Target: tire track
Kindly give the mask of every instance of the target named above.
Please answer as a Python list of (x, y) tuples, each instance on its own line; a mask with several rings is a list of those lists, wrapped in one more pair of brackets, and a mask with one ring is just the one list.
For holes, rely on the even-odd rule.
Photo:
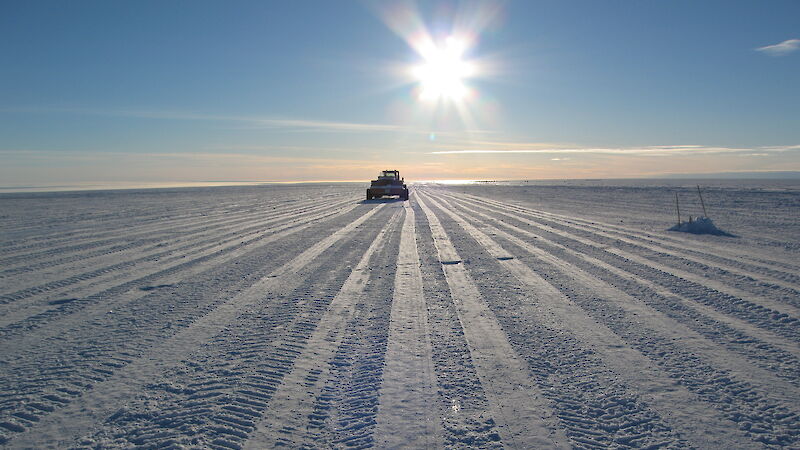
[(768, 264), (758, 260), (737, 255), (730, 255), (720, 249), (700, 243), (696, 243), (692, 246), (688, 246), (677, 240), (671, 241), (653, 234), (638, 235), (643, 231), (629, 228), (594, 222), (573, 218), (569, 219), (563, 216), (542, 211), (535, 211), (544, 217), (557, 221), (563, 221), (569, 224), (575, 224), (588, 231), (596, 230), (605, 234), (610, 238), (626, 241), (630, 239), (629, 243), (654, 249), (667, 254), (683, 257), (695, 262), (723, 268), (743, 276), (750, 276), (750, 272), (756, 272), (762, 277), (766, 277), (771, 283), (790, 289), (797, 289), (800, 284), (800, 278), (795, 271), (800, 268), (789, 268), (792, 272), (785, 271), (788, 267)]
[(513, 213), (495, 210), (494, 212), (511, 218), (522, 227), (531, 226), (542, 231), (538, 234), (552, 242), (567, 241), (567, 246), (619, 267), (640, 278), (651, 280), (679, 295), (714, 308), (719, 311), (746, 321), (796, 342), (800, 341), (800, 331), (796, 326), (800, 315), (793, 307), (760, 297), (756, 299), (739, 290), (685, 271), (673, 270), (667, 267), (621, 250), (606, 247), (589, 240), (575, 236)]
[[(239, 317), (228, 326), (218, 317), (213, 320), (215, 330), (201, 330), (211, 342), (199, 348), (187, 358), (179, 358), (180, 342), (170, 346), (172, 357), (165, 358), (165, 365), (178, 364), (145, 388), (146, 395), (126, 405), (124, 409), (113, 414), (111, 409), (106, 412), (111, 418), (105, 430), (82, 441), (94, 445), (159, 447), (173, 445), (185, 445), (216, 448), (240, 448), (255, 429), (264, 410), (268, 407), (283, 378), (292, 371), (294, 364), (335, 295), (352, 271), (348, 264), (357, 262), (372, 241), (365, 239), (343, 239), (362, 230), (379, 230), (388, 226), (384, 219), (385, 212), (368, 221), (353, 222), (329, 239), (308, 250), (302, 255), (275, 272), (258, 286), (250, 289), (252, 298), (245, 305), (242, 298), (231, 312)], [(377, 212), (385, 205), (379, 205), (370, 212)], [(139, 376), (140, 384), (147, 381)]]
[[(64, 225), (70, 223), (68, 220), (59, 220), (57, 229), (45, 236), (47, 240), (41, 241), (37, 246), (51, 247), (43, 253), (46, 258), (56, 245), (69, 244), (68, 248), (75, 245), (77, 240), (84, 240), (83, 245), (87, 244), (86, 239), (93, 241), (111, 236), (106, 242), (113, 242), (117, 238), (143, 234), (147, 237), (150, 232), (168, 227), (167, 230), (195, 224), (202, 222), (206, 224), (220, 224), (228, 222), (232, 216), (239, 217), (246, 215), (257, 217), (260, 211), (267, 214), (274, 213), (275, 211), (301, 207), (305, 204), (314, 205), (320, 203), (320, 198), (303, 200), (294, 198), (266, 201), (256, 196), (248, 203), (241, 205), (243, 198), (219, 198), (215, 196), (210, 206), (208, 202), (192, 202), (192, 214), (180, 214), (182, 210), (178, 204), (177, 210), (166, 210), (155, 220), (151, 219), (145, 223), (140, 223), (149, 217), (149, 209), (153, 207), (148, 203), (146, 209), (131, 206), (132, 200), (128, 200), (130, 193), (120, 197), (120, 205), (115, 205), (114, 209), (124, 208), (126, 211), (132, 208), (125, 221), (109, 221), (93, 212), (87, 221), (92, 224), (79, 233), (67, 232), (62, 229)], [(173, 201), (187, 196), (187, 193), (177, 193), (168, 197)], [(28, 261), (32, 259), (33, 254), (23, 254), (21, 259)], [(322, 199), (329, 197), (335, 200), (342, 196), (322, 195)], [(103, 229), (112, 228), (108, 231), (98, 230), (97, 223), (103, 224)], [(3, 261), (2, 266), (9, 266), (9, 261)], [(57, 249), (60, 254), (67, 249)], [(120, 237), (120, 229), (126, 231)], [(221, 202), (222, 206), (213, 207)], [(61, 238), (54, 238), (55, 233)], [(236, 201), (234, 205), (229, 204)]]
[[(597, 277), (639, 299), (661, 313), (681, 323), (710, 340), (750, 359), (751, 362), (795, 384), (798, 379), (800, 348), (775, 334), (746, 322), (730, 318), (691, 299), (681, 297), (647, 279), (633, 275), (625, 270), (618, 268), (598, 259), (549, 240), (541, 235), (518, 228), (513, 225), (470, 208), (460, 204), (460, 207), (471, 213), (529, 239), (536, 239), (537, 246), (549, 250), (549, 255), (565, 254), (564, 261), (569, 261), (573, 266), (582, 268)], [(515, 245), (523, 245), (521, 241), (505, 235), (505, 239), (512, 240)]]
[(440, 418), (443, 429), (444, 446), (448, 448), (498, 448), (502, 446), (490, 408), (488, 400), (476, 371), (459, 317), (446, 280), (427, 218), (417, 203), (415, 193), (409, 203), (414, 211), (416, 239), (421, 264), (422, 288), (426, 302), (434, 372), (439, 395), (430, 399), (428, 405)]
[[(89, 323), (92, 325), (106, 323), (113, 333), (129, 331), (131, 338), (148, 331), (138, 329), (142, 326), (150, 327), (153, 334), (171, 334), (172, 323), (169, 316), (174, 313), (185, 313), (190, 320), (193, 314), (198, 314), (197, 307), (204, 305), (200, 301), (204, 295), (210, 298), (204, 301), (216, 301), (214, 296), (216, 288), (207, 294), (204, 292), (200, 295), (184, 287), (182, 297), (187, 299), (173, 306), (174, 301), (170, 301), (167, 306), (158, 300), (167, 295), (166, 300), (170, 300), (169, 295), (173, 289), (160, 289), (145, 297), (126, 308), (116, 312), (111, 316), (112, 311), (105, 309), (100, 310), (101, 315)], [(24, 363), (26, 354), (30, 353), (36, 356), (36, 360), (31, 362), (37, 366), (41, 365), (42, 361), (47, 361), (46, 355), (53, 353), (53, 345), (61, 349), (52, 357), (61, 362), (63, 353), (70, 353), (70, 346), (64, 343), (64, 339), (59, 336), (62, 332), (66, 336), (75, 336), (75, 330), (66, 330), (62, 327), (58, 329), (56, 333), (51, 333), (54, 337), (52, 342), (38, 343), (38, 347), (29, 348), (29, 346), (14, 347), (13, 345), (4, 345), (4, 349), (19, 349)], [(75, 348), (77, 353), (86, 347), (98, 347), (95, 342), (103, 342), (109, 338), (99, 339), (90, 334), (84, 341), (77, 341)], [(283, 258), (282, 254), (288, 251), (290, 255), (293, 251), (291, 244), (297, 245), (309, 239), (301, 236), (300, 240), (287, 241), (288, 247), (281, 241), (282, 248), (274, 249), (279, 252), (276, 260)], [(201, 280), (214, 286), (222, 279), (217, 271), (207, 272)], [(231, 280), (247, 282), (247, 279), (236, 273), (233, 267), (225, 269), (229, 272), (233, 271)], [(77, 329), (81, 330), (75, 339), (80, 339), (80, 334), (85, 334), (83, 330), (86, 326), (80, 317), (76, 317)], [(258, 273), (263, 270), (253, 264), (263, 265), (263, 263), (256, 260), (249, 263), (252, 273)], [(20, 374), (35, 373), (38, 369), (22, 367), (16, 367)], [(94, 357), (91, 351), (78, 356), (88, 358), (86, 364), (91, 365)], [(108, 345), (119, 345), (126, 346), (129, 342), (107, 342)], [(21, 382), (17, 376), (3, 377), (15, 381), (15, 383)], [(248, 260), (244, 257), (241, 262), (243, 267), (247, 267)], [(182, 284), (193, 290), (192, 283), (187, 281)], [(9, 358), (14, 353), (4, 352)], [(162, 330), (159, 325), (165, 325), (166, 330)], [(9, 387), (13, 389), (14, 385), (12, 383)], [(142, 323), (135, 322), (143, 319)], [(152, 326), (148, 319), (152, 319)], [(201, 297), (195, 300), (194, 296)], [(188, 311), (185, 307), (188, 302)], [(135, 327), (132, 332), (131, 325)], [(258, 254), (253, 256), (258, 259)], [(133, 342), (134, 347), (138, 344)], [(100, 324), (94, 327), (99, 328)], [(163, 292), (161, 296), (157, 294)], [(31, 388), (36, 388), (35, 384)], [(324, 230), (324, 224), (321, 229)], [(98, 346), (102, 348), (103, 344)], [(12, 406), (14, 400), (12, 397)], [(28, 337), (27, 333), (24, 337)]]
[(432, 347), (427, 316), (427, 308), (422, 283), (421, 264), (416, 241), (415, 213), (409, 205), (405, 204), (405, 216), (398, 255), (396, 276), (384, 370), (384, 378), (380, 394), (380, 403), (376, 421), (375, 442), (379, 448), (441, 448), (444, 444), (441, 422), (429, 405), (429, 399), (435, 397), (437, 387), (433, 365)]
[[(42, 230), (42, 235), (31, 235), (31, 231), (26, 232), (27, 236), (15, 239), (18, 245), (5, 248), (2, 253), (4, 258), (34, 256), (30, 252), (43, 247), (51, 247), (67, 243), (74, 244), (79, 240), (91, 240), (103, 237), (116, 236), (115, 230), (125, 229), (132, 232), (146, 231), (155, 225), (193, 223), (204, 218), (224, 217), (234, 211), (226, 205), (218, 206), (202, 204), (188, 209), (177, 206), (177, 211), (152, 212), (147, 209), (135, 208), (123, 219), (101, 215), (94, 212), (86, 219), (77, 224), (70, 220), (62, 218), (58, 220), (59, 224), (72, 224), (72, 229), (68, 231), (59, 228), (55, 234), (51, 229)], [(95, 223), (102, 223), (104, 227), (114, 229), (114, 231), (98, 231)], [(131, 226), (130, 219), (134, 219), (137, 223)], [(125, 210), (129, 209), (129, 202), (125, 202)], [(3, 264), (8, 264), (4, 259)]]
[[(483, 197), (489, 196), (504, 200), (517, 200), (521, 203), (546, 205), (539, 208), (554, 211), (570, 216), (578, 212), (587, 217), (600, 217), (607, 223), (632, 223), (639, 227), (661, 230), (674, 221), (673, 209), (669, 207), (671, 195), (677, 192), (696, 198), (696, 194), (680, 186), (664, 186), (654, 190), (655, 186), (605, 186), (599, 183), (577, 187), (559, 183), (557, 186), (503, 187), (484, 189), (461, 188), (466, 191), (476, 191)], [(796, 185), (783, 192), (771, 191), (767, 192), (740, 185), (731, 189), (727, 188), (706, 190), (717, 211), (714, 215), (719, 223), (734, 226), (742, 235), (742, 239), (726, 240), (738, 252), (756, 260), (770, 259), (788, 267), (794, 266), (793, 272), (798, 271), (796, 253), (800, 248), (794, 243), (799, 241), (800, 231), (794, 218), (800, 210)], [(688, 235), (684, 233), (668, 233), (686, 242), (694, 242), (710, 244), (719, 239)], [(781, 207), (764, 209), (766, 204), (775, 204)], [(701, 212), (695, 208), (692, 212), (696, 215)], [(782, 237), (776, 238), (777, 230)]]
[(788, 266), (779, 261), (765, 262), (751, 256), (728, 253), (724, 248), (708, 245), (699, 241), (689, 241), (645, 231), (644, 230), (590, 220), (534, 209), (516, 204), (500, 202), (472, 195), (464, 195), (468, 198), (507, 209), (551, 220), (565, 224), (582, 226), (589, 230), (597, 230), (613, 234), (614, 239), (628, 238), (641, 243), (646, 247), (660, 246), (669, 251), (679, 252), (684, 255), (690, 255), (694, 257), (710, 259), (717, 265), (727, 265), (741, 269), (758, 271), (777, 280), (793, 283), (795, 288), (800, 281), (800, 277), (796, 273), (800, 266)]
[[(322, 373), (313, 375), (324, 380), (324, 385), (314, 390), (315, 397), (308, 407), (300, 411), (305, 416), (306, 422), (305, 430), (283, 427), (286, 437), (277, 441), (280, 446), (322, 448), (348, 447), (355, 448), (368, 448), (374, 445), (373, 431), (375, 427), (378, 405), (378, 395), (382, 380), (392, 299), (390, 294), (395, 277), (397, 254), (400, 238), (396, 221), (389, 231), (389, 241), (373, 258), (371, 264), (372, 272), (363, 291), (365, 301), (356, 304), (354, 313), (344, 325), (345, 329), (331, 360), (327, 362), (326, 376), (322, 378)], [(294, 416), (296, 410), (288, 409), (289, 413)], [(264, 448), (260, 445), (251, 445), (252, 448)]]
[[(227, 229), (218, 235), (209, 235), (191, 236), (189, 241), (176, 241), (174, 245), (156, 246), (157, 252), (148, 254), (137, 253), (134, 259), (119, 261), (113, 260), (111, 265), (97, 268), (92, 265), (87, 266), (90, 270), (55, 280), (45, 280), (41, 285), (20, 289), (13, 293), (0, 296), (0, 304), (6, 304), (27, 298), (31, 296), (70, 285), (116, 269), (130, 267), (138, 262), (148, 262), (152, 265), (159, 261), (163, 263), (162, 258), (182, 258), (193, 251), (198, 251), (218, 244), (222, 241), (227, 242), (233, 241), (240, 235), (249, 233), (254, 235), (262, 231), (268, 231), (267, 225), (279, 225), (282, 218), (288, 218), (290, 223), (301, 219), (297, 216), (287, 216), (262, 220), (243, 228), (235, 228)], [(353, 201), (344, 201), (337, 205), (347, 205)], [(335, 204), (329, 208), (335, 208)]]
[[(536, 214), (526, 213), (538, 219), (542, 223), (554, 229), (560, 229), (593, 241), (598, 245), (607, 246), (621, 250), (627, 253), (634, 252), (638, 255), (652, 261), (657, 262), (674, 270), (688, 269), (695, 273), (703, 274), (702, 279), (707, 279), (727, 285), (735, 285), (739, 289), (748, 291), (748, 295), (764, 296), (766, 288), (769, 296), (776, 299), (780, 303), (788, 304), (796, 307), (800, 306), (800, 292), (796, 284), (788, 283), (767, 274), (763, 270), (755, 273), (738, 269), (718, 260), (711, 262), (706, 260), (707, 256), (703, 258), (699, 258), (672, 251), (658, 245), (642, 245), (631, 239), (615, 236), (609, 233), (573, 224), (568, 221), (555, 222), (543, 214)], [(783, 274), (783, 278), (800, 278), (794, 275)]]
[(337, 205), (308, 216), (301, 216), (267, 230), (258, 229), (251, 233), (242, 235), (231, 234), (229, 238), (222, 240), (208, 239), (209, 244), (192, 248), (190, 251), (155, 261), (145, 258), (146, 263), (133, 264), (133, 271), (127, 273), (124, 278), (109, 276), (59, 292), (60, 299), (53, 293), (48, 293), (50, 300), (35, 296), (24, 302), (3, 306), (4, 316), (0, 321), (0, 337), (14, 330), (24, 329), (30, 330), (32, 323), (42, 324), (42, 319), (50, 319), (67, 311), (72, 312), (88, 304), (117, 296), (130, 289), (148, 290), (154, 286), (161, 286), (169, 283), (154, 281), (160, 277), (190, 267), (199, 262), (205, 262), (226, 254), (235, 253), (253, 244), (257, 245), (263, 240), (272, 241), (271, 234), (280, 234), (295, 227), (302, 227), (317, 220), (351, 210), (356, 204), (343, 203), (344, 208), (336, 210)]
[(373, 276), (372, 267), (377, 265), (373, 260), (375, 254), (378, 249), (389, 245), (386, 235), (394, 232), (398, 210), (378, 234), (351, 273), (304, 345), (300, 353), (295, 359), (290, 373), (286, 374), (272, 396), (267, 408), (260, 414), (255, 429), (248, 438), (246, 448), (274, 448), (278, 446), (288, 446), (296, 448), (316, 445), (304, 431), (308, 426), (315, 399), (319, 397), (324, 386), (320, 381), (326, 380), (331, 372), (331, 364), (337, 349), (345, 338), (344, 332), (359, 308), (363, 309), (363, 303), (377, 300), (368, 298), (365, 291)]
[[(769, 382), (769, 394), (734, 375), (741, 369), (738, 363), (716, 354), (713, 346), (704, 352), (698, 342), (682, 345), (691, 335), (667, 323), (651, 329), (655, 317), (645, 310), (630, 309), (636, 300), (632, 298), (619, 298), (613, 289), (588, 274), (581, 276), (582, 271), (571, 265), (561, 265), (545, 261), (546, 254), (533, 248), (539, 254), (534, 263), (543, 268), (547, 277), (558, 283), (560, 289), (597, 321), (603, 323), (624, 339), (629, 346), (645, 354), (682, 385), (724, 413), (726, 417), (739, 426), (755, 441), (769, 445), (796, 445), (800, 428), (799, 416), (790, 405), (797, 392), (797, 388), (785, 387), (777, 390), (779, 383)], [(641, 322), (644, 318), (649, 319), (649, 323)], [(712, 361), (713, 366), (705, 361)]]
[[(382, 208), (369, 210), (271, 273), (263, 274), (263, 269), (249, 270), (243, 273), (262, 273), (263, 278), (238, 295), (231, 295), (241, 288), (236, 282), (231, 287), (232, 291), (207, 291), (207, 285), (224, 286), (222, 274), (208, 273), (195, 288), (188, 281), (179, 302), (164, 302), (162, 296), (151, 294), (122, 311), (93, 320), (82, 328), (84, 336), (74, 336), (74, 345), (59, 343), (56, 349), (31, 349), (37, 370), (21, 362), (12, 364), (12, 370), (3, 370), (3, 391), (13, 395), (0, 405), (0, 414), (17, 427), (14, 431), (21, 432), (32, 429), (20, 443), (33, 442), (44, 437), (64, 434), (62, 427), (87, 425), (88, 420), (76, 420), (76, 417), (101, 417), (104, 411), (123, 400), (126, 395), (134, 396), (138, 385), (147, 382), (171, 361), (179, 361), (186, 350), (207, 341), (210, 336), (235, 318), (241, 309), (263, 299), (264, 288), (281, 284), (286, 279), (298, 280), (295, 273)], [(309, 237), (308, 233), (326, 228), (322, 225), (288, 242), (286, 249), (277, 248), (271, 260), (280, 261), (293, 253), (290, 249)], [(229, 279), (252, 283), (257, 280), (242, 279), (240, 268), (228, 268)], [(248, 264), (252, 269), (263, 264), (264, 254), (254, 255)], [(41, 373), (46, 376), (32, 384), (26, 381), (23, 374)], [(146, 353), (147, 348), (156, 348), (152, 353)], [(15, 414), (20, 411), (27, 419)], [(50, 385), (49, 378), (57, 383)], [(60, 392), (63, 386), (68, 392)], [(33, 405), (45, 405), (38, 409)]]
[[(703, 447), (713, 442), (739, 448), (748, 447), (747, 442), (734, 426), (726, 425), (717, 413), (701, 404), (687, 391), (680, 389), (642, 354), (630, 348), (613, 332), (600, 324), (551, 284), (486, 234), (446, 207), (438, 206), (439, 210), (462, 228), (465, 235), (457, 238), (467, 247), (466, 239), (472, 239), (489, 253), (489, 257), (481, 257), (474, 251), (468, 268), (487, 281), (481, 288), (498, 313), (515, 346), (527, 361), (533, 376), (553, 406), (575, 447), (606, 447), (612, 445), (641, 447), (687, 445), (686, 438), (692, 446)], [(496, 276), (497, 268), (491, 266), (498, 266), (517, 280), (512, 281)], [(486, 228), (488, 233), (499, 235), (500, 231)], [(640, 398), (637, 392), (647, 393), (647, 400)]]
[[(680, 247), (649, 237), (640, 236), (641, 231), (619, 231), (608, 225), (601, 225), (573, 218), (568, 219), (564, 216), (521, 208), (514, 208), (524, 213), (540, 219), (546, 220), (549, 225), (557, 224), (577, 230), (586, 232), (585, 237), (600, 236), (607, 239), (613, 244), (625, 243), (627, 248), (646, 251), (650, 255), (660, 255), (664, 261), (670, 261), (663, 257), (671, 258), (670, 264), (674, 266), (680, 262), (673, 259), (678, 258), (684, 261), (680, 265), (699, 265), (705, 274), (714, 271), (716, 276), (722, 276), (745, 281), (752, 286), (759, 286), (763, 289), (765, 284), (771, 284), (773, 289), (784, 289), (794, 296), (799, 295), (800, 277), (795, 273), (790, 273), (776, 270), (763, 264), (743, 262), (737, 259), (732, 259), (706, 252), (699, 252), (695, 249)], [(758, 279), (752, 277), (754, 273), (758, 275)]]
[[(144, 252), (158, 250), (164, 241), (174, 244), (176, 238), (209, 231), (218, 233), (230, 229), (236, 229), (235, 225), (248, 222), (255, 223), (252, 219), (263, 219), (266, 210), (254, 213), (232, 217), (228, 215), (216, 220), (211, 220), (203, 216), (201, 225), (197, 225), (198, 217), (194, 218), (195, 222), (186, 221), (172, 227), (169, 223), (158, 223), (143, 230), (126, 229), (124, 235), (118, 229), (110, 232), (114, 238), (103, 240), (97, 240), (97, 236), (93, 237), (94, 241), (62, 247), (49, 248), (37, 254), (24, 255), (18, 258), (22, 264), (15, 266), (7, 261), (0, 264), (6, 268), (0, 272), (1, 278), (59, 266), (77, 261), (86, 262), (91, 258), (99, 257), (122, 253), (149, 245), (153, 247), (141, 250)], [(288, 208), (284, 210), (269, 210), (270, 217), (274, 219), (297, 215), (313, 210), (314, 205), (306, 205), (300, 208)], [(64, 255), (71, 251), (71, 255), (54, 258), (53, 254)], [(45, 261), (33, 262), (37, 259), (45, 259)]]
[[(184, 262), (176, 266), (166, 268), (151, 275), (118, 285), (87, 297), (87, 304), (71, 309), (67, 309), (71, 302), (31, 317), (11, 327), (7, 327), (0, 330), (2, 341), (7, 348), (26, 349), (46, 339), (51, 339), (65, 329), (69, 329), (86, 322), (88, 318), (100, 316), (111, 310), (123, 308), (125, 304), (138, 301), (153, 291), (175, 287), (184, 280), (207, 273), (211, 269), (235, 260), (234, 265), (238, 265), (251, 254), (268, 245), (281, 242), (292, 236), (313, 226), (320, 226), (318, 221), (346, 214), (355, 208), (354, 204), (349, 207), (337, 210), (331, 213), (322, 212), (318, 215), (306, 216), (304, 221), (294, 226), (286, 226), (269, 235), (263, 235), (256, 241), (245, 242), (230, 248), (225, 248), (196, 259)], [(58, 327), (44, 325), (58, 319)], [(144, 290), (141, 285), (147, 285)]]
[[(648, 231), (660, 218), (640, 217), (641, 209), (616, 218), (622, 208), (575, 210), (587, 217), (605, 216), (607, 224), (570, 217), (569, 208), (616, 196), (614, 189), (558, 203), (575, 192), (554, 188), (555, 201), (538, 192), (511, 189), (459, 189), (499, 199), (456, 195), (459, 188), (417, 187), (409, 202), (345, 202), (355, 191), (350, 186), (313, 209), (311, 199), (326, 188), (214, 189), (182, 192), (31, 196), (30, 201), (0, 199), (1, 248), (54, 253), (0, 270), (20, 270), (3, 279), (20, 288), (39, 286), (167, 250), (160, 243), (179, 250), (0, 306), (0, 448), (264, 448), (421, 447), (476, 448), (527, 447), (622, 448), (792, 448), (800, 446), (800, 332), (787, 309), (766, 310), (765, 306), (793, 307), (797, 276), (787, 259), (797, 248), (757, 231), (767, 217), (743, 222), (741, 240), (687, 239), (632, 228), (641, 223)], [(795, 227), (778, 237), (788, 240), (800, 232), (780, 210), (777, 226)], [(655, 198), (652, 191), (624, 193), (624, 199)], [(528, 208), (527, 204), (552, 206), (559, 214)], [(52, 250), (71, 245), (75, 248), (59, 255)], [(698, 277), (688, 281), (676, 269)], [(737, 257), (733, 250), (755, 251)]]
[(462, 261), (436, 216), (420, 198), (416, 200), (428, 219), (429, 225), (470, 351), (483, 387), (492, 408), (492, 416), (498, 424), (498, 430), (509, 446), (518, 447), (529, 445), (552, 447), (562, 447), (565, 443), (562, 436), (551, 426), (552, 414), (548, 402), (542, 400), (541, 393), (526, 375), (527, 368), (508, 341), (507, 337), (489, 309), (485, 305), (474, 283), (462, 265)]
[[(144, 240), (144, 245), (151, 244), (147, 249), (139, 249), (134, 255), (136, 261), (145, 260), (149, 258), (156, 259), (185, 249), (192, 248), (193, 242), (205, 243), (214, 242), (223, 238), (227, 235), (232, 236), (239, 232), (243, 232), (248, 230), (255, 231), (262, 227), (286, 218), (293, 218), (305, 210), (291, 211), (274, 215), (266, 219), (261, 215), (243, 218), (239, 217), (233, 218), (229, 217), (225, 226), (220, 227), (215, 224), (209, 225), (205, 224), (181, 229), (172, 229), (167, 231), (162, 238), (153, 237), (152, 231), (149, 235), (154, 238)], [(114, 254), (102, 254), (99, 259), (91, 260), (88, 256), (80, 259), (78, 267), (60, 269), (55, 273), (60, 277), (79, 277), (87, 270), (98, 270), (96, 266), (105, 267), (122, 264), (126, 262), (123, 258), (131, 256), (123, 253), (122, 255)], [(29, 290), (42, 289), (41, 285), (35, 285), (24, 290), (18, 288), (16, 297)], [(42, 283), (40, 271), (30, 282), (37, 283)], [(59, 280), (54, 280), (49, 283), (56, 283), (63, 282), (63, 278)], [(136, 250), (137, 245), (124, 246)]]

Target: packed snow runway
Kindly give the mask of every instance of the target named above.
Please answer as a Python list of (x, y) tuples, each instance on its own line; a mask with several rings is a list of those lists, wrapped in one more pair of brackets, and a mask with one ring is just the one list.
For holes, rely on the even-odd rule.
[(0, 195), (0, 445), (12, 448), (75, 447), (166, 447), (249, 448), (298, 447), (721, 448), (800, 447), (800, 186), (717, 186), (705, 191), (711, 218), (732, 237), (666, 232), (675, 223), (674, 196), (679, 191), (688, 214), (698, 215), (690, 185), (627, 184), (481, 184), (464, 186), (412, 185), (410, 200), (365, 200), (361, 184), (230, 187)]

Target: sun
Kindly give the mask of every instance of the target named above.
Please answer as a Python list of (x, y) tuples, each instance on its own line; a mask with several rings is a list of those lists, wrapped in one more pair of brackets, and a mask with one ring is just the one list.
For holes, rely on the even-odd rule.
[(472, 64), (462, 59), (466, 46), (460, 41), (452, 37), (448, 37), (443, 46), (437, 46), (432, 43), (419, 50), (425, 62), (421, 65), (413, 68), (412, 73), (420, 83), (420, 90), (419, 99), (425, 101), (439, 101), (443, 100), (462, 101), (470, 94), (470, 89), (465, 85), (463, 80), (474, 74), (474, 68)]

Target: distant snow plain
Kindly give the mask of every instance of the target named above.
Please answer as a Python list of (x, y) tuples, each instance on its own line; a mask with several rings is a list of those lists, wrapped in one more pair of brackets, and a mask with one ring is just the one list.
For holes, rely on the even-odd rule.
[[(621, 180), (411, 185), (411, 200), (364, 200), (364, 184), (325, 184), (0, 194), (0, 445), (10, 448), (81, 447), (263, 448), (290, 447), (733, 448), (800, 447), (800, 185), (796, 181)], [(666, 232), (676, 222), (675, 193), (685, 217), (702, 215), (695, 184), (701, 184), (709, 218), (733, 237)]]

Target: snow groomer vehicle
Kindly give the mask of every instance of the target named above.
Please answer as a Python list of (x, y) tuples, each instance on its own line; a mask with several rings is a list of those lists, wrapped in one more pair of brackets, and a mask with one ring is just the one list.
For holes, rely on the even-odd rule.
[(380, 174), (377, 179), (371, 181), (371, 185), (366, 192), (366, 199), (371, 200), (374, 198), (381, 198), (385, 196), (397, 196), (403, 200), (408, 200), (409, 196), (409, 192), (398, 170), (383, 170)]

